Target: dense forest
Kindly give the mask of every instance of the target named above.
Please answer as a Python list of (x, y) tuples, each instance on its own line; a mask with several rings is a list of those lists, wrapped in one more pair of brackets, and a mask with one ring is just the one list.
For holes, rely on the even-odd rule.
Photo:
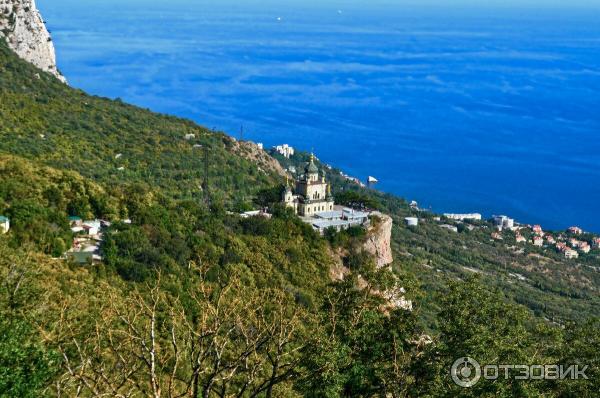
[[(597, 299), (598, 278), (591, 269), (598, 259), (591, 255), (574, 264), (537, 253), (516, 254), (502, 244), (490, 241), (484, 225), (453, 234), (436, 226), (433, 214), (417, 213), (404, 200), (346, 182), (335, 169), (326, 169), (339, 204), (377, 208), (394, 217), (393, 243), (395, 263), (378, 270), (373, 257), (362, 250), (365, 234), (353, 230), (321, 236), (291, 212), (277, 204), (284, 180), (279, 169), (264, 162), (258, 163), (232, 138), (174, 117), (160, 115), (113, 100), (94, 97), (68, 87), (18, 58), (0, 41), (0, 214), (11, 219), (11, 229), (0, 237), (0, 397), (78, 396), (87, 397), (417, 397), (496, 396), (597, 397), (600, 344)], [(585, 380), (482, 380), (470, 389), (454, 384), (449, 370), (456, 359), (469, 356), (484, 364), (587, 364)], [(69, 217), (106, 220), (101, 247), (103, 261), (81, 265), (62, 255), (75, 238)], [(386, 293), (402, 291), (415, 303), (413, 311), (391, 305)], [(268, 206), (273, 218), (238, 216), (240, 211)], [(416, 213), (422, 220), (419, 229), (405, 228), (403, 218)], [(279, 159), (284, 167), (307, 161), (304, 153), (291, 160)], [(345, 267), (344, 279), (331, 278), (332, 267)], [(526, 282), (509, 279), (510, 271), (526, 275)]]

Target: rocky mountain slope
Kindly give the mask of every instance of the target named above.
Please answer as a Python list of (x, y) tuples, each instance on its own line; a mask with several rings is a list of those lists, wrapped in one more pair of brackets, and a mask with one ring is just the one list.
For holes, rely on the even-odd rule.
[(51, 37), (37, 8), (34, 0), (0, 0), (0, 36), (5, 38), (10, 48), (18, 54), (21, 58), (34, 65), (40, 69), (53, 75), (66, 84), (66, 80), (57, 69), (55, 51)]
[(377, 215), (380, 221), (370, 229), (365, 244), (365, 250), (374, 256), (376, 260), (378, 269), (390, 264), (394, 262), (391, 246), (391, 241), (393, 225), (393, 220), (390, 216), (379, 213)]

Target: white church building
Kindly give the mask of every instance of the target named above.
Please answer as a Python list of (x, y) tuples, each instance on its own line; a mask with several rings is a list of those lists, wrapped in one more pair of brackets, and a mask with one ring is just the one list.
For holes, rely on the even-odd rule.
[(321, 176), (317, 167), (314, 162), (314, 156), (311, 154), (311, 159), (305, 168), (305, 174), (296, 181), (294, 192), (287, 183), (282, 199), (286, 206), (293, 208), (296, 214), (302, 217), (310, 217), (323, 212), (333, 211), (334, 201), (331, 191), (330, 185), (325, 180), (325, 175)]
[(310, 224), (316, 230), (323, 234), (327, 229), (332, 228), (338, 231), (344, 230), (354, 226), (369, 226), (369, 213), (334, 205), (334, 199), (331, 193), (331, 186), (326, 182), (324, 173), (320, 175), (319, 170), (314, 162), (314, 156), (311, 154), (311, 159), (305, 168), (305, 173), (296, 181), (294, 191), (287, 183), (282, 196), (282, 202), (288, 207), (292, 208), (297, 215), (301, 217), (303, 221)]

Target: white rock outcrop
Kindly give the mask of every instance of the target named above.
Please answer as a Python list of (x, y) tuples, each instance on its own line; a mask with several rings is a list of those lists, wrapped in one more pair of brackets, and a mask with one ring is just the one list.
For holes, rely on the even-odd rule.
[(66, 79), (60, 73), (57, 68), (55, 50), (52, 40), (43, 20), (41, 15), (36, 7), (35, 0), (0, 0), (0, 36), (5, 38), (10, 48), (23, 59), (44, 71), (52, 74), (62, 81), (66, 83)]

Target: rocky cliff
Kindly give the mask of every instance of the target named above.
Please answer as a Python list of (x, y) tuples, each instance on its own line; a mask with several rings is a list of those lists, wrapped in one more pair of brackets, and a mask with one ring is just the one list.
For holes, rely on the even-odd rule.
[(66, 83), (66, 79), (61, 75), (57, 68), (55, 52), (51, 37), (37, 8), (34, 0), (0, 0), (0, 37), (5, 38), (10, 48), (18, 54), (23, 59), (29, 62), (44, 71), (52, 74), (62, 81)]
[(289, 176), (278, 161), (272, 157), (255, 143), (248, 141), (238, 141), (232, 138), (232, 152), (237, 155), (241, 156), (258, 165), (260, 171), (267, 173), (272, 172), (283, 177)]
[(375, 256), (377, 263), (377, 267), (380, 268), (390, 264), (393, 262), (393, 258), (391, 246), (391, 238), (393, 222), (392, 217), (380, 213), (376, 213), (373, 224), (369, 231), (368, 238), (364, 246), (365, 250)]

